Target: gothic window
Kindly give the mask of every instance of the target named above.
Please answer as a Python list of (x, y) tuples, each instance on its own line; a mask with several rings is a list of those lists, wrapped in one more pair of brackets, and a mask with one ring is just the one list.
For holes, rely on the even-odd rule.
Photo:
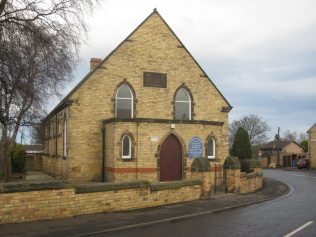
[(122, 139), (122, 158), (125, 159), (131, 159), (132, 155), (131, 157), (131, 139), (128, 135), (124, 135)]
[(207, 155), (208, 159), (215, 159), (215, 141), (211, 136), (208, 141), (207, 148)]
[(133, 95), (130, 88), (125, 84), (122, 84), (118, 89), (116, 95), (116, 100), (115, 113), (116, 117), (121, 118), (133, 118)]
[(182, 88), (178, 90), (178, 91), (175, 98), (175, 119), (182, 120), (191, 120), (191, 99), (189, 94), (186, 89)]

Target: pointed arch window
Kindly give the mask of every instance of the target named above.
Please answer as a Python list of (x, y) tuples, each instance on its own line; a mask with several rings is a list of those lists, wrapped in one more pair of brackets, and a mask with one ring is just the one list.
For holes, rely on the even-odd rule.
[(124, 135), (122, 139), (122, 158), (125, 159), (131, 159), (132, 155), (131, 157), (131, 139), (128, 135)]
[(186, 89), (182, 88), (178, 90), (178, 91), (175, 98), (175, 119), (182, 120), (191, 120), (191, 99), (189, 94)]
[(125, 83), (118, 88), (116, 95), (116, 101), (115, 112), (115, 116), (119, 118), (133, 118), (133, 95), (131, 90)]
[(207, 155), (208, 159), (215, 159), (215, 150), (216, 146), (214, 138), (210, 137), (208, 140), (207, 147)]

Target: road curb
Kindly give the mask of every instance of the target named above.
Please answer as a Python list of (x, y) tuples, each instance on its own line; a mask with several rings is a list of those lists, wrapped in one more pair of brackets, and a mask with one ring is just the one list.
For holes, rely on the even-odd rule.
[(112, 232), (126, 230), (134, 228), (143, 227), (159, 224), (175, 221), (183, 220), (196, 217), (214, 213), (218, 213), (239, 208), (257, 204), (265, 202), (274, 201), (276, 201), (285, 198), (289, 196), (294, 192), (294, 188), (290, 185), (288, 183), (279, 181), (274, 179), (268, 178), (269, 179), (287, 186), (287, 191), (283, 194), (255, 201), (248, 202), (229, 206), (216, 209), (199, 212), (184, 215), (168, 218), (158, 220), (154, 221), (135, 224), (122, 227), (119, 227), (102, 230), (78, 235), (72, 235), (67, 237), (86, 237), (98, 235), (107, 233)]

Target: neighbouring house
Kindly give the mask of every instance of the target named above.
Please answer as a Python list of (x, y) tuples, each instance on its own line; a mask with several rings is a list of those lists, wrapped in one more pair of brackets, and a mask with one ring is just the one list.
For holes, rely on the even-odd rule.
[(308, 149), (309, 155), (311, 162), (311, 168), (316, 169), (316, 123), (307, 131), (308, 135)]
[(25, 167), (27, 171), (40, 171), (42, 168), (42, 161), (43, 149), (43, 145), (41, 144), (32, 144), (28, 145), (23, 145), (25, 149), (26, 154)]
[[(104, 59), (90, 59), (91, 70), (79, 83), (48, 115), (43, 122), (45, 127), (45, 135), (43, 165), (43, 171), (56, 177), (73, 182), (84, 182), (95, 181), (112, 182), (128, 180), (146, 180), (155, 182), (183, 180), (192, 178), (191, 167), (194, 158), (205, 157), (211, 162), (211, 172), (215, 173), (221, 170), (228, 153), (228, 114), (232, 107), (158, 12), (155, 10)], [(214, 179), (219, 180), (219, 176), (214, 175)]]
[(259, 154), (260, 160), (262, 167), (295, 167), (299, 159), (307, 157), (306, 156), (306, 154), (303, 149), (300, 145), (293, 141), (285, 141), (279, 140), (275, 139), (277, 140), (271, 141), (262, 147)]

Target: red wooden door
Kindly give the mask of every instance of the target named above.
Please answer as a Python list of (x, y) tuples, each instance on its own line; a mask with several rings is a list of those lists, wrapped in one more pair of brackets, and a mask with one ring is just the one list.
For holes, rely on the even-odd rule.
[(170, 181), (181, 180), (182, 178), (182, 151), (180, 143), (174, 135), (171, 135), (166, 138), (161, 147), (160, 154), (160, 181)]

